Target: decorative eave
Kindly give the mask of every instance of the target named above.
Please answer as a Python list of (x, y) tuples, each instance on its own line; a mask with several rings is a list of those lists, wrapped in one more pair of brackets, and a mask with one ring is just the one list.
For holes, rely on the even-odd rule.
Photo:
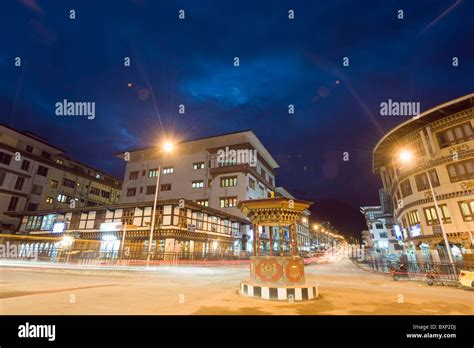
[(299, 200), (281, 197), (276, 198), (271, 198), (248, 200), (242, 201), (238, 204), (238, 208), (246, 215), (252, 223), (258, 223), (264, 225), (274, 225), (278, 224), (283, 225), (289, 225), (297, 222), (301, 215), (314, 203), (307, 201)]

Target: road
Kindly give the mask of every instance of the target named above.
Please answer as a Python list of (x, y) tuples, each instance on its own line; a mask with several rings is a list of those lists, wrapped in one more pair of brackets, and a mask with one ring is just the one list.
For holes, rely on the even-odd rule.
[(305, 268), (307, 282), (317, 284), (320, 295), (317, 300), (306, 302), (287, 302), (267, 301), (243, 297), (237, 294), (239, 282), (249, 276), (248, 266), (220, 267), (163, 267), (151, 272), (57, 270), (4, 267), (0, 268), (0, 314), (184, 314), (278, 314), (282, 315), (303, 314), (380, 314), (474, 314), (473, 292), (451, 287), (436, 286), (430, 287), (423, 283), (407, 281), (394, 281), (389, 277), (360, 270), (347, 259), (335, 263), (310, 265)]

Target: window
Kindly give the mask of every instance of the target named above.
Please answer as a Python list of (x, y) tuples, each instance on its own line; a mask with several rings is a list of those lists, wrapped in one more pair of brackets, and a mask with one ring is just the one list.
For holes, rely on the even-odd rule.
[(125, 208), (127, 209), (123, 209), (122, 218), (122, 224), (133, 224), (134, 216), (135, 209), (133, 208)]
[(52, 156), (51, 155), (51, 154), (45, 151), (42, 151), (41, 153), (41, 157), (45, 158), (50, 160)]
[(204, 162), (195, 162), (197, 163), (193, 163), (193, 169), (195, 170), (204, 169)]
[(72, 229), (78, 229), (81, 219), (81, 212), (73, 212), (71, 218), (69, 228)]
[(26, 160), (23, 160), (21, 165), (21, 169), (27, 171), (28, 171), (30, 165), (30, 161)]
[(259, 195), (262, 197), (266, 196), (265, 195), (265, 189), (263, 185), (259, 185)]
[(383, 229), (383, 224), (379, 223), (376, 223), (374, 224), (376, 229)]
[(430, 188), (427, 174), (429, 174), (432, 186), (435, 187), (440, 186), (439, 180), (435, 169), (434, 169), (427, 172), (421, 173), (415, 176), (415, 180), (417, 187), (418, 191), (421, 191), (426, 190)]
[(136, 171), (132, 171), (134, 172), (130, 172), (129, 175), (129, 180), (137, 180), (138, 178), (138, 173), (140, 172)]
[(400, 183), (400, 187), (402, 194), (403, 198), (404, 198), (412, 194), (412, 191), (411, 186), (409, 180), (410, 179), (407, 179)]
[(467, 122), (437, 133), (438, 141), (440, 148), (444, 148), (453, 145), (474, 139), (473, 131), (470, 122)]
[(28, 211), (37, 211), (38, 208), (38, 204), (34, 203), (28, 203), (27, 210)]
[(202, 180), (197, 180), (199, 181), (192, 181), (192, 186), (193, 190), (195, 188), (203, 188), (204, 185)]
[(94, 223), (94, 229), (100, 229), (100, 225), (105, 222), (106, 215), (106, 211), (104, 210), (100, 210), (102, 211), (97, 211), (95, 216)]
[(0, 171), (0, 186), (2, 186), (3, 185), (6, 174), (4, 171)]
[(170, 174), (174, 172), (174, 168), (172, 167), (164, 167), (163, 170), (163, 174)]
[(237, 205), (237, 197), (224, 197), (220, 198), (220, 207), (223, 208), (232, 207), (236, 207)]
[(91, 194), (99, 196), (100, 194), (100, 189), (96, 188), (91, 186), (89, 191), (90, 193)]
[(101, 190), (101, 196), (104, 198), (109, 199), (111, 194), (109, 193), (111, 192)]
[(384, 239), (388, 238), (388, 236), (386, 232), (380, 232), (379, 235), (380, 238), (386, 238)]
[(160, 188), (160, 191), (170, 191), (171, 189), (171, 184), (162, 184)]
[(9, 165), (11, 161), (12, 157), (11, 155), (1, 152), (0, 153), (0, 163), (7, 165)]
[(147, 186), (146, 189), (146, 194), (149, 195), (155, 194), (156, 190), (156, 185), (151, 185), (153, 186)]
[(46, 203), (51, 204), (53, 204), (54, 200), (52, 197), (48, 197), (46, 200)]
[(256, 181), (254, 179), (250, 178), (249, 179), (249, 187), (253, 190), (255, 190), (256, 185)]
[(72, 197), (69, 196), (64, 194), (58, 194), (57, 197), (57, 201), (61, 203), (66, 203), (70, 202), (70, 201)]
[(59, 187), (58, 186), (58, 181), (54, 180), (51, 180), (50, 185), (50, 187), (55, 188)]
[(197, 200), (196, 203), (200, 205), (208, 207), (209, 205), (209, 204), (208, 200)]
[[(431, 207), (424, 208), (424, 212), (427, 222), (428, 225), (439, 225), (440, 223), (438, 215), (438, 213), (435, 206), (431, 206)], [(445, 223), (449, 223), (451, 222), (451, 218), (446, 204), (438, 205), (441, 212), (443, 218), (443, 222)]]
[(28, 145), (27, 144), (25, 151), (26, 149), (26, 152), (32, 153), (34, 149), (32, 146)]
[(41, 176), (45, 176), (46, 177), (48, 173), (48, 168), (43, 166), (39, 165), (37, 170), (37, 174)]
[(237, 176), (234, 176), (230, 177), (224, 177), (220, 179), (220, 186), (223, 187), (228, 187), (237, 186)]
[(199, 212), (198, 212), (196, 216), (196, 229), (201, 230), (203, 229), (203, 215), (204, 217), (203, 213)]
[(474, 178), (474, 159), (470, 159), (463, 161), (457, 162), (453, 164), (447, 165), (448, 174), (452, 183), (455, 182)]
[(15, 211), (16, 208), (20, 197), (12, 196), (10, 200), (10, 202), (7, 211)]
[(61, 159), (56, 159), (56, 163), (60, 165), (63, 165), (64, 163), (65, 162)]
[(136, 195), (136, 188), (128, 188), (127, 191), (127, 197), (131, 197)]
[(158, 176), (158, 169), (150, 169), (148, 173), (148, 177), (150, 178), (154, 178)]
[(37, 195), (41, 195), (42, 191), (42, 189), (43, 187), (39, 185), (33, 185), (32, 190), (32, 194)]
[(410, 226), (416, 225), (420, 223), (420, 220), (419, 215), (417, 210), (413, 210), (415, 211), (408, 212), (407, 215), (408, 221)]
[(62, 183), (63, 186), (71, 188), (75, 188), (76, 182), (72, 180), (65, 178), (63, 178)]
[(17, 179), (15, 185), (15, 190), (22, 190), (24, 182), (25, 182), (25, 178), (21, 177), (17, 177)]
[(461, 212), (462, 217), (463, 215), (463, 219), (465, 222), (472, 221), (474, 220), (474, 200), (469, 200), (471, 201), (460, 201), (459, 203), (458, 201)]

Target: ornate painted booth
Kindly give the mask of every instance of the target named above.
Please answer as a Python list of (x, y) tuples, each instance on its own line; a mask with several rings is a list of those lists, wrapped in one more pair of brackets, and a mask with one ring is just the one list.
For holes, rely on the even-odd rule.
[[(297, 223), (300, 219), (302, 212), (310, 206), (312, 202), (286, 198), (268, 198), (260, 199), (241, 201), (239, 207), (243, 213), (247, 215), (252, 224), (253, 238), (253, 253), (250, 264), (250, 279), (242, 282), (240, 286), (240, 294), (268, 300), (311, 300), (318, 296), (316, 286), (306, 284), (304, 272), (304, 260), (299, 256), (297, 233)], [(263, 230), (268, 230), (268, 238), (263, 237)], [(284, 236), (284, 229), (288, 233), (288, 237)], [(266, 247), (269, 242), (269, 251)]]

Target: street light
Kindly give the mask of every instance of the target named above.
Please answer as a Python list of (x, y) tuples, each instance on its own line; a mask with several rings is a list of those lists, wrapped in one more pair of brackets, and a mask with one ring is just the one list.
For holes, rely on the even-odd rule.
[(147, 267), (150, 261), (151, 255), (151, 249), (155, 224), (157, 204), (160, 180), (162, 168), (162, 164), (163, 164), (167, 154), (172, 152), (174, 149), (174, 143), (168, 140), (164, 142), (162, 146), (162, 150), (165, 155), (163, 159), (159, 164), (158, 168), (154, 199), (152, 214), (151, 224), (150, 235), (148, 246), (147, 261)]
[[(430, 175), (428, 170), (426, 174), (434, 203), (440, 224), (448, 256), (455, 273), (456, 273), (454, 263), (454, 261), (446, 232), (444, 227), (442, 211), (439, 207), (431, 180)], [(406, 164), (410, 163), (413, 157), (411, 152), (407, 150), (402, 150), (399, 154), (400, 161)]]

